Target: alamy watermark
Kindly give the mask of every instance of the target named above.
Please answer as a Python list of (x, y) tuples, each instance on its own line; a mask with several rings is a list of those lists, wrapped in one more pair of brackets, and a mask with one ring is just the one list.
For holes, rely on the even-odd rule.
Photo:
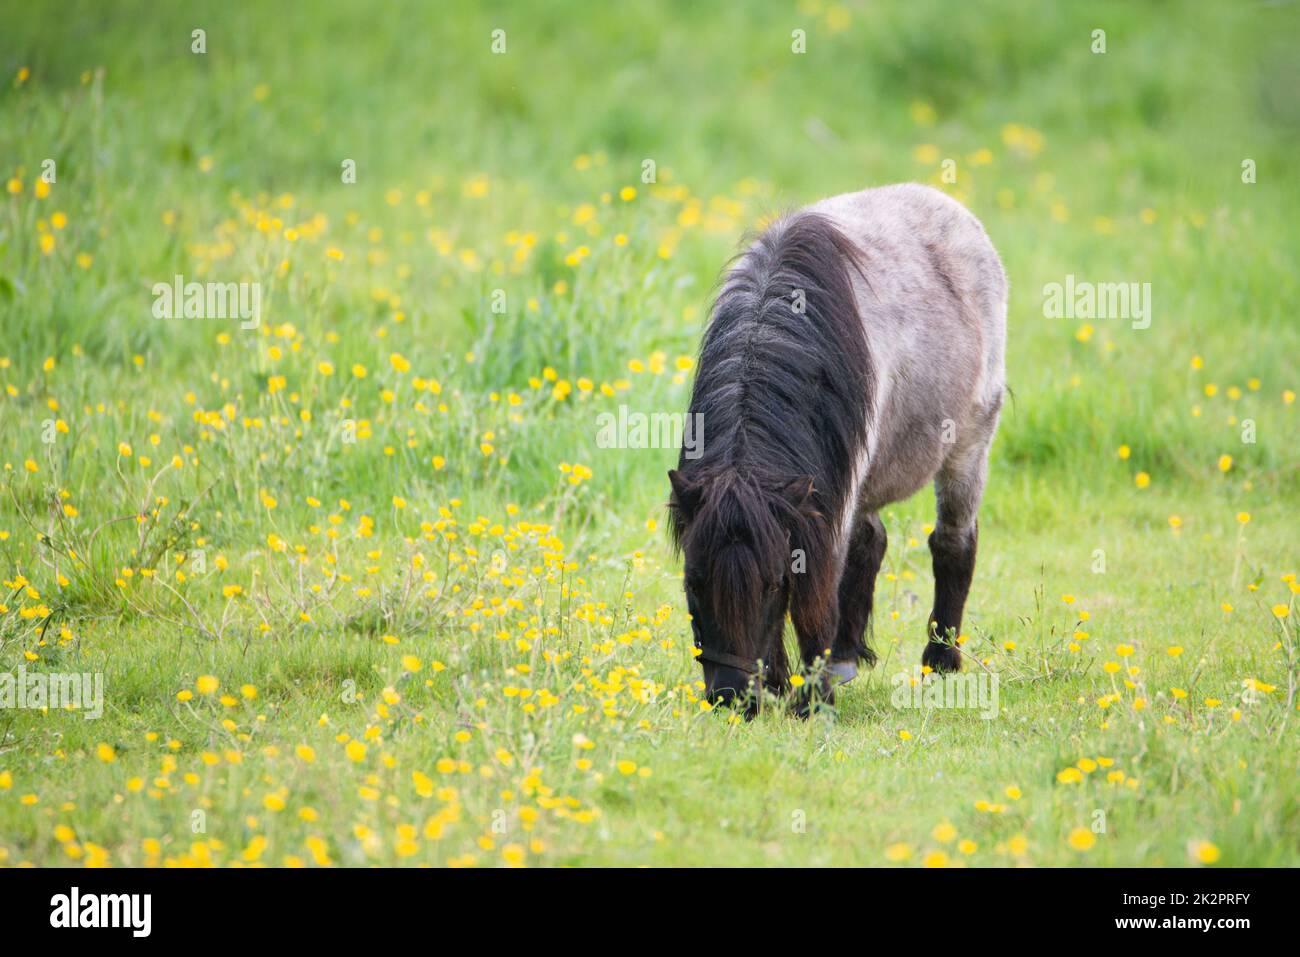
[(1133, 329), (1147, 329), (1151, 323), (1151, 283), (1078, 281), (1073, 274), (1067, 274), (1064, 284), (1056, 281), (1043, 286), (1043, 314), (1046, 319), (1129, 319)]
[(148, 937), (151, 932), (151, 894), (145, 893), (85, 893), (81, 893), (78, 886), (73, 886), (68, 894), (56, 894), (50, 898), (51, 913), (49, 920), (51, 928), (128, 928), (136, 938)]
[(999, 675), (981, 671), (952, 674), (924, 673), (919, 665), (910, 670), (897, 673), (890, 679), (894, 689), (890, 698), (892, 706), (899, 709), (978, 710), (982, 719), (989, 720), (997, 717), (999, 709)]
[(597, 414), (596, 447), (603, 449), (670, 449), (681, 448), (686, 459), (698, 459), (703, 453), (704, 428), (703, 413), (629, 412), (627, 405), (619, 405), (617, 414), (607, 411)]
[(242, 329), (258, 328), (260, 321), (260, 282), (186, 282), (183, 275), (177, 273), (171, 283), (159, 282), (152, 286), (153, 303), (152, 314), (157, 319), (195, 318), (200, 319), (238, 319)]
[(86, 720), (99, 719), (103, 713), (103, 673), (28, 672), (21, 664), (16, 673), (0, 672), (0, 709), (67, 709), (81, 711)]

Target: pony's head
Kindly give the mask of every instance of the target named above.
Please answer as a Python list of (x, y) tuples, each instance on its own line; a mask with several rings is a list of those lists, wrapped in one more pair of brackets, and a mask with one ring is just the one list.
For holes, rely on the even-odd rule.
[(756, 711), (762, 686), (781, 691), (788, 683), (789, 669), (783, 642), (784, 623), (790, 598), (792, 567), (792, 536), (817, 515), (809, 508), (813, 490), (811, 476), (773, 482), (739, 475), (735, 470), (689, 476), (671, 469), (671, 532), (684, 557), (685, 592), (709, 701), (719, 703), (743, 702), (749, 715)]

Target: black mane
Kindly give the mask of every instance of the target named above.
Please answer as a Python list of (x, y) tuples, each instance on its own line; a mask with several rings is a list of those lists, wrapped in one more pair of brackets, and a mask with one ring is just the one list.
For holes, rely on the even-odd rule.
[(674, 495), (671, 531), (677, 546), (712, 556), (713, 599), (728, 631), (741, 642), (755, 630), (747, 619), (753, 598), (774, 573), (782, 576), (792, 561), (787, 549), (802, 548), (809, 564), (808, 574), (791, 576), (791, 589), (805, 589), (805, 600), (832, 600), (835, 582), (810, 566), (829, 561), (839, 518), (850, 497), (854, 465), (866, 441), (872, 366), (850, 276), (861, 271), (856, 249), (824, 216), (802, 211), (777, 221), (758, 238), (732, 268), (715, 302), (702, 345), (689, 412), (701, 416), (702, 444), (699, 458), (680, 457), (678, 471), (684, 488), (700, 491), (689, 503)]
[[(870, 357), (851, 282), (851, 269), (860, 271), (857, 250), (824, 216), (804, 211), (778, 221), (767, 229), (736, 264), (720, 291), (702, 344), (690, 410), (704, 416), (703, 456), (693, 462), (682, 458), (679, 468), (689, 474), (731, 468), (780, 480), (811, 474), (817, 479), (818, 500), (829, 506), (843, 502), (854, 456), (865, 440), (866, 416), (862, 396), (870, 394)], [(795, 291), (803, 292), (804, 312), (796, 312)]]

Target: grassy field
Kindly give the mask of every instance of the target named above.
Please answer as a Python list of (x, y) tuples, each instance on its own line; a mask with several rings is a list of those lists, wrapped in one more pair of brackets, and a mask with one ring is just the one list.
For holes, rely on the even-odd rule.
[[(1297, 733), (1298, 267), (1296, 5), (907, 3), (406, 5), (78, 3), (42, 9), (0, 1), (0, 672), (102, 674), (103, 717), (57, 708), (0, 706), (0, 865), (1298, 865)], [(908, 179), (938, 184), (981, 216), (1010, 275), (1008, 403), (994, 451), (967, 627), (968, 669), (999, 676), (998, 713), (894, 707), (894, 676), (919, 664), (930, 597), (930, 491), (892, 507), (873, 638), (882, 663), (841, 693), (837, 713), (803, 721), (768, 711), (750, 724), (703, 705), (676, 562), (662, 528), (673, 451), (598, 448), (597, 415), (610, 410), (683, 411), (714, 281), (743, 236), (777, 212), (839, 192)], [(1067, 280), (1151, 283), (1151, 322), (1047, 317), (1042, 288)], [(193, 281), (260, 284), (260, 320), (155, 317), (154, 284)]]

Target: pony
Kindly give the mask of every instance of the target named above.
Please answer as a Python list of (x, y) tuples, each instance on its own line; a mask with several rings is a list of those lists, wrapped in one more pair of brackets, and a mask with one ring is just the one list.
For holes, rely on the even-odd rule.
[[(937, 517), (929, 540), (936, 589), (921, 663), (940, 673), (961, 670), (958, 638), (975, 564), (980, 504), (1003, 397), (1007, 280), (1000, 260), (982, 225), (966, 208), (936, 189), (916, 184), (899, 184), (831, 197), (777, 219), (735, 258), (721, 281), (701, 344), (689, 410), (702, 429), (695, 448), (670, 471), (669, 532), (684, 563), (684, 590), (707, 699), (714, 703), (743, 705), (747, 718), (756, 714), (766, 691), (783, 696), (796, 684), (795, 713), (805, 717), (818, 702), (834, 704), (834, 687), (855, 677), (858, 662), (875, 663), (866, 635), (888, 536), (878, 512), (934, 481)], [(787, 615), (795, 630), (804, 681), (794, 681), (783, 638)]]

